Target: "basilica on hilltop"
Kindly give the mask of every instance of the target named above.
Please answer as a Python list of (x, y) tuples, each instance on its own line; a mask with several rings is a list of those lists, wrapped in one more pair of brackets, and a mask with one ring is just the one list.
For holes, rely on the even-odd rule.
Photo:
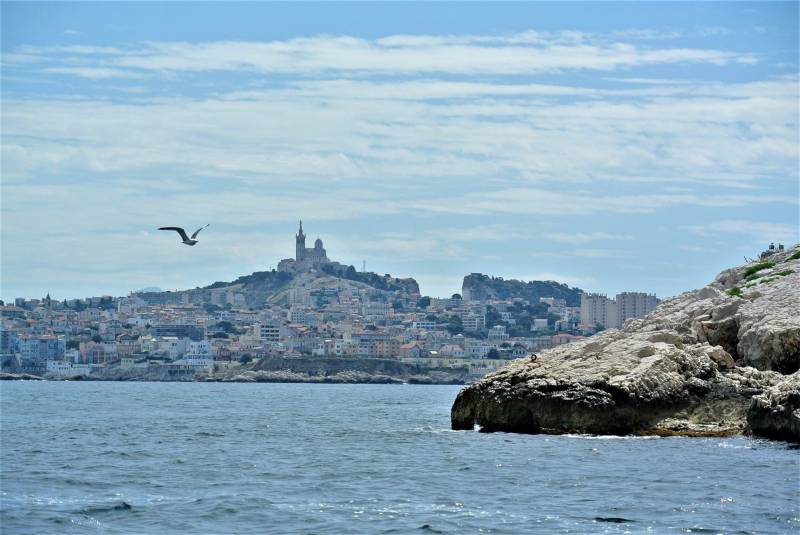
[(307, 248), (305, 245), (306, 236), (303, 231), (302, 221), (300, 221), (299, 230), (295, 237), (295, 258), (281, 260), (278, 265), (278, 271), (298, 273), (299, 272), (308, 271), (312, 269), (318, 269), (327, 264), (334, 264), (328, 258), (321, 239), (316, 239), (313, 248)]

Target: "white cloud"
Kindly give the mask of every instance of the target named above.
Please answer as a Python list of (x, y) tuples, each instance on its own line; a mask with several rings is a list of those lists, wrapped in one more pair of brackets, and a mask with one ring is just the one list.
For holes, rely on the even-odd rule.
[(134, 72), (126, 70), (98, 67), (54, 67), (42, 69), (43, 72), (61, 74), (67, 74), (92, 79), (123, 78), (138, 78), (143, 77), (141, 73)]
[[(342, 35), (323, 35), (269, 42), (221, 41), (200, 43), (180, 42), (152, 42), (123, 49), (74, 45), (62, 47), (19, 46), (14, 52), (53, 59), (76, 53), (83, 62), (93, 59), (97, 64), (91, 67), (130, 68), (167, 72), (234, 71), (249, 71), (265, 73), (359, 72), (378, 73), (520, 74), (574, 70), (605, 70), (674, 63), (706, 63), (716, 65), (756, 61), (753, 55), (711, 49), (673, 48), (645, 48), (609, 39), (605, 36), (568, 31), (553, 33), (531, 31), (508, 35), (463, 35), (459, 36), (397, 35), (371, 40)], [(619, 35), (624, 39), (632, 35)]]
[(766, 244), (775, 241), (780, 241), (786, 244), (794, 244), (800, 241), (800, 227), (779, 223), (764, 221), (742, 220), (722, 220), (700, 225), (685, 227), (695, 234), (708, 237), (713, 237), (725, 234), (738, 235), (749, 240), (757, 240)]
[(625, 214), (650, 213), (660, 209), (675, 206), (728, 207), (742, 207), (757, 204), (779, 203), (788, 204), (797, 204), (797, 199), (789, 196), (766, 195), (762, 196), (747, 195), (647, 194), (604, 195), (578, 194), (566, 191), (555, 191), (536, 188), (515, 188), (481, 193), (473, 193), (464, 195), (446, 204), (430, 201), (418, 201), (417, 208), (440, 213), (481, 215), (500, 213), (576, 216), (608, 213)]
[(591, 232), (587, 233), (550, 233), (546, 234), (546, 238), (556, 241), (574, 244), (582, 244), (597, 241), (628, 240), (632, 239), (632, 236), (628, 234), (613, 234), (605, 232)]
[[(232, 277), (267, 265), (292, 254), (285, 238), (271, 235), (273, 225), (298, 219), (370, 225), (384, 218), (409, 218), (411, 231), (386, 233), (380, 225), (365, 230), (369, 240), (334, 237), (329, 241), (337, 259), (366, 259), (407, 270), (412, 261), (424, 260), (428, 272), (434, 296), (457, 292), (461, 278), (435, 272), (435, 265), (493, 266), (524, 274), (530, 261), (597, 265), (623, 251), (601, 248), (609, 242), (637, 248), (648, 229), (614, 233), (594, 229), (630, 228), (595, 222), (619, 214), (640, 220), (639, 213), (659, 217), (675, 206), (694, 214), (735, 207), (753, 219), (757, 207), (774, 204), (795, 205), (798, 161), (797, 76), (756, 79), (746, 84), (668, 78), (691, 63), (728, 68), (702, 70), (703, 76), (731, 79), (727, 74), (760, 57), (747, 52), (659, 46), (657, 34), (603, 35), (566, 31), (491, 35), (397, 35), (371, 40), (336, 35), (268, 42), (151, 43), (123, 47), (76, 45), (57, 47), (22, 46), (3, 56), (3, 79), (33, 80), (47, 91), (22, 93), (15, 84), (4, 89), (2, 142), (4, 278), (19, 287), (26, 280), (46, 280), (48, 268), (36, 262), (41, 250), (52, 251), (52, 265), (65, 265), (71, 281), (115, 280), (127, 286), (184, 287)], [(162, 249), (168, 240), (152, 230), (167, 213), (174, 224), (215, 222), (199, 250)], [(545, 272), (522, 278), (552, 278), (585, 285), (595, 282), (566, 271), (564, 275)], [(786, 226), (750, 228), (750, 236), (786, 233)], [(199, 266), (188, 280), (181, 272), (190, 260)], [(748, 232), (728, 224), (717, 226), (715, 232)], [(597, 83), (598, 72), (611, 81), (630, 85)]]
[(5, 180), (18, 180), (35, 173), (89, 170), (102, 173), (127, 172), (169, 166), (190, 173), (232, 177), (247, 182), (259, 177), (288, 180), (331, 179), (395, 182), (417, 177), (499, 177), (513, 175), (525, 181), (586, 182), (590, 181), (693, 182), (739, 185), (773, 176), (797, 176), (796, 79), (782, 79), (748, 84), (684, 87), (677, 94), (601, 93), (596, 90), (569, 86), (530, 84), (502, 84), (424, 80), (395, 83), (344, 80), (296, 82), (277, 89), (231, 93), (202, 99), (162, 98), (123, 103), (97, 100), (4, 99), (3, 155)]

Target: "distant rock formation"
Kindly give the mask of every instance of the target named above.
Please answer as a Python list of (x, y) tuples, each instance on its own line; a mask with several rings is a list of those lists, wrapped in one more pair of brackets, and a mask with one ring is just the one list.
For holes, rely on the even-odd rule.
[(42, 377), (35, 375), (23, 373), (12, 373), (0, 372), (0, 380), (42, 380)]
[(499, 277), (492, 277), (479, 273), (473, 273), (464, 277), (462, 285), (462, 295), (464, 300), (510, 299), (515, 298), (527, 299), (531, 304), (538, 303), (541, 297), (552, 297), (566, 300), (567, 306), (575, 307), (580, 306), (580, 296), (582, 290), (570, 287), (564, 284), (553, 281), (532, 281), (528, 282), (511, 279), (507, 280)]
[(419, 286), (413, 278), (400, 278), (368, 272), (356, 272), (352, 266), (339, 267), (332, 262), (317, 269), (295, 273), (277, 270), (258, 272), (242, 276), (231, 282), (219, 281), (205, 287), (182, 291), (137, 293), (133, 295), (149, 304), (192, 304), (235, 303), (255, 308), (263, 306), (268, 303), (277, 304), (286, 304), (288, 292), (298, 286), (313, 287), (335, 286), (372, 289), (389, 294), (402, 296), (415, 301), (419, 296)]
[(453, 429), (472, 429), (475, 424), (487, 431), (618, 434), (645, 434), (706, 436), (752, 433), (762, 436), (800, 441), (800, 380), (796, 372), (800, 366), (800, 249), (772, 255), (769, 262), (753, 263), (723, 272), (710, 285), (666, 301), (645, 319), (629, 320), (621, 330), (610, 330), (578, 342), (542, 352), (534, 363), (527, 359), (518, 360), (462, 390), (453, 404), (451, 419)]

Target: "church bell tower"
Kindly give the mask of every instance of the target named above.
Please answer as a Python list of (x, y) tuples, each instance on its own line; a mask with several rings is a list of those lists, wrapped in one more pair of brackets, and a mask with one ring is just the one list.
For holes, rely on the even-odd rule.
[(299, 232), (296, 236), (296, 261), (299, 262), (304, 260), (305, 252), (305, 240), (306, 236), (303, 232), (302, 224), (302, 220), (300, 220), (299, 228)]

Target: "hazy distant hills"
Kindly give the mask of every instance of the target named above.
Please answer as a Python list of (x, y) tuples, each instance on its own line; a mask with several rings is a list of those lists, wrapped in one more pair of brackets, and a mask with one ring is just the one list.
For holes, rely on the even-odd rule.
[(462, 294), (465, 299), (477, 300), (522, 298), (527, 300), (531, 303), (538, 303), (540, 297), (552, 297), (566, 300), (567, 306), (580, 306), (580, 295), (583, 291), (578, 288), (571, 288), (565, 284), (552, 281), (532, 281), (528, 282), (511, 279), (507, 280), (497, 277), (492, 277), (479, 273), (474, 273), (464, 277), (462, 288)]
[(276, 271), (256, 272), (250, 275), (242, 276), (231, 282), (216, 282), (203, 288), (188, 291), (194, 294), (190, 301), (197, 302), (197, 292), (209, 294), (215, 291), (231, 291), (243, 294), (248, 306), (262, 306), (267, 303), (278, 304), (288, 304), (288, 293), (295, 288), (304, 288), (310, 290), (332, 286), (366, 289), (415, 299), (419, 297), (419, 285), (413, 278), (396, 278), (388, 274), (382, 275), (371, 272), (357, 272), (353, 266), (326, 265), (319, 271), (295, 273)]
[[(205, 303), (218, 302), (214, 294), (224, 293), (241, 294), (247, 307), (260, 307), (266, 304), (288, 304), (290, 291), (297, 288), (312, 290), (335, 287), (368, 290), (382, 293), (388, 297), (397, 297), (416, 300), (420, 294), (418, 283), (414, 278), (396, 278), (388, 274), (382, 275), (372, 272), (357, 272), (353, 266), (325, 265), (321, 270), (297, 273), (277, 271), (261, 271), (239, 277), (231, 282), (219, 281), (204, 287), (176, 292), (166, 292), (171, 295), (169, 302)], [(553, 281), (532, 281), (528, 282), (511, 279), (507, 280), (478, 273), (474, 273), (464, 277), (462, 288), (463, 298), (476, 300), (522, 298), (532, 303), (538, 303), (540, 297), (552, 297), (564, 299), (568, 306), (579, 306), (581, 290)], [(147, 294), (153, 296), (155, 292)]]

